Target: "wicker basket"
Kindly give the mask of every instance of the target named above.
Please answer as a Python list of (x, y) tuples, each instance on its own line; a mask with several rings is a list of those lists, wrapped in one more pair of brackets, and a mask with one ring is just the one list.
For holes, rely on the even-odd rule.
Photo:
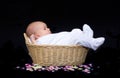
[(25, 41), (28, 51), (29, 51), (29, 55), (30, 55), (32, 59), (34, 64), (38, 64), (42, 66), (59, 66), (74, 65), (79, 65), (84, 63), (86, 58), (86, 56), (88, 52), (89, 49), (81, 46), (76, 45), (68, 46), (52, 45), (39, 45), (31, 44), (28, 40), (28, 38), (24, 32), (24, 35)]

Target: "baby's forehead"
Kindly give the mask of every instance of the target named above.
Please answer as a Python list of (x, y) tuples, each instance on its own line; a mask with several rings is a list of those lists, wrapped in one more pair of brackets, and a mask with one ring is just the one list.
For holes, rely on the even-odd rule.
[(46, 25), (41, 23), (41, 24), (36, 25), (33, 29), (34, 31), (34, 29), (37, 30), (42, 30), (48, 27)]
[(37, 22), (32, 24), (31, 23), (31, 27), (37, 28), (40, 27), (40, 28), (47, 27), (46, 24), (39, 22)]
[(42, 27), (47, 27), (47, 25), (46, 24), (42, 22), (39, 22), (35, 24), (38, 25)]

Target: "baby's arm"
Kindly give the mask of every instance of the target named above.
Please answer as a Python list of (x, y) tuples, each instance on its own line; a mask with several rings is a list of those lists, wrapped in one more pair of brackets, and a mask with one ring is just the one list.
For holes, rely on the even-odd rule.
[(30, 37), (31, 42), (34, 44), (36, 44), (35, 36), (32, 34)]

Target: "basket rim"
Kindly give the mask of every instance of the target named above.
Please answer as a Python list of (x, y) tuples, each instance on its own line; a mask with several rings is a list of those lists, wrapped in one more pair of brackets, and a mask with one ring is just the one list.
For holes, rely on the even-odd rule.
[(27, 45), (32, 46), (45, 46), (58, 47), (82, 47), (86, 48), (86, 47), (78, 45), (55, 45), (43, 44), (38, 44), (40, 45), (36, 44), (26, 43)]

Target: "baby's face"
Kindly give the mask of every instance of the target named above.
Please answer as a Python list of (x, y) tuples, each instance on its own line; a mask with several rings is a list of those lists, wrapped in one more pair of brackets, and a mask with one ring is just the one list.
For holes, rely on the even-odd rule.
[(49, 28), (48, 28), (46, 24), (42, 23), (44, 24), (39, 24), (37, 28), (36, 27), (35, 35), (40, 36), (38, 37), (44, 36), (50, 34), (51, 34), (51, 32)]

